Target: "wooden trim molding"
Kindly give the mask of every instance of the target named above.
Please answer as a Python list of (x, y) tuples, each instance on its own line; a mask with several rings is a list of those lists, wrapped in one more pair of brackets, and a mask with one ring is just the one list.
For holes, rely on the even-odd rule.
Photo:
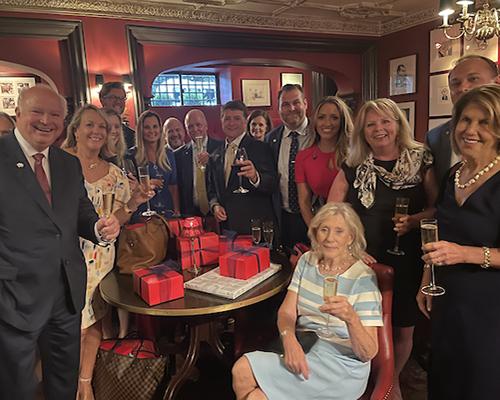
[(90, 93), (85, 50), (83, 35), (83, 30), (81, 21), (18, 18), (10, 17), (0, 17), (0, 37), (18, 37), (49, 38), (61, 41), (66, 49), (72, 80), (70, 80), (71, 88), (71, 92), (69, 96), (74, 99), (75, 107), (81, 106), (90, 100)]

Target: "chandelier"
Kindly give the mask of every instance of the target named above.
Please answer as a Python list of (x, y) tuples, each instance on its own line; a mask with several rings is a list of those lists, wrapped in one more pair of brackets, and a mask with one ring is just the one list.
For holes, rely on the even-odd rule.
[(449, 16), (455, 13), (453, 6), (454, 0), (440, 0), (440, 10), (439, 15), (443, 17), (443, 23), (441, 27), (444, 31), (445, 36), (449, 39), (457, 39), (463, 36), (468, 40), (475, 40), (480, 48), (487, 48), (487, 41), (495, 36), (500, 36), (500, 31), (499, 18), (500, 10), (490, 6), (489, 2), (485, 0), (482, 4), (478, 4), (473, 12), (469, 12), (469, 6), (475, 3), (471, 0), (459, 0), (454, 3), (462, 7), (462, 11), (454, 21), (460, 23), (459, 32), (456, 36), (451, 35), (449, 31), (451, 27), (449, 23)]

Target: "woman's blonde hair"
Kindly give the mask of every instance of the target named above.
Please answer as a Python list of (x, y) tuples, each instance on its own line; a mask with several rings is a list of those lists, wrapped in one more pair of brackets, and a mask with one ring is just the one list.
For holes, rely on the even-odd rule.
[(343, 100), (336, 96), (327, 96), (320, 101), (316, 106), (313, 113), (313, 123), (315, 135), (315, 142), (319, 143), (320, 137), (316, 129), (317, 120), (319, 112), (322, 106), (326, 104), (332, 104), (336, 106), (339, 112), (340, 118), (340, 127), (335, 139), (336, 142), (334, 151), (335, 157), (335, 166), (339, 169), (346, 159), (348, 151), (349, 142), (353, 129), (352, 113), (350, 109)]
[(308, 231), (308, 236), (311, 242), (312, 251), (320, 258), (322, 257), (320, 249), (321, 247), (317, 240), (317, 234), (320, 226), (326, 219), (332, 216), (338, 215), (342, 216), (353, 238), (349, 251), (356, 260), (361, 259), (366, 248), (366, 240), (364, 234), (364, 228), (359, 217), (349, 203), (342, 203), (330, 202), (323, 206), (312, 219)]
[(167, 155), (166, 141), (165, 136), (162, 132), (162, 124), (159, 115), (154, 112), (147, 110), (142, 113), (139, 117), (137, 127), (137, 149), (135, 157), (138, 166), (146, 165), (148, 161), (146, 154), (144, 142), (144, 121), (148, 118), (152, 117), (157, 119), (160, 132), (160, 134), (155, 152), (155, 164), (166, 171), (171, 171), (171, 167)]
[[(123, 133), (122, 120), (121, 115), (112, 109), (103, 109), (104, 114), (108, 117), (117, 117), (120, 125), (120, 129), (119, 127), (120, 132), (118, 136), (118, 140), (116, 144), (112, 143), (111, 135), (108, 135), (109, 138), (108, 143), (110, 150), (112, 150), (120, 161), (123, 160), (127, 149)], [(110, 133), (111, 131), (111, 124), (110, 126)]]
[(405, 149), (412, 149), (424, 147), (423, 145), (412, 138), (412, 134), (410, 126), (404, 114), (394, 101), (386, 98), (371, 100), (364, 103), (357, 114), (354, 125), (354, 129), (346, 162), (349, 167), (356, 167), (365, 161), (371, 151), (371, 149), (364, 135), (366, 119), (368, 112), (372, 111), (378, 114), (384, 115), (396, 121), (398, 128), (398, 132), (396, 142), (399, 148), (400, 152)]
[(105, 123), (107, 136), (105, 142), (101, 148), (99, 152), (99, 158), (106, 159), (112, 156), (114, 154), (109, 150), (108, 142), (110, 127), (106, 117), (102, 110), (94, 105), (90, 104), (85, 104), (75, 112), (68, 126), (67, 131), (67, 136), (61, 147), (64, 149), (70, 149), (76, 152), (77, 146), (76, 132), (80, 126), (84, 113), (88, 111), (94, 111), (102, 118)]
[(488, 117), (489, 121), (490, 131), (497, 140), (497, 146), (496, 150), (497, 154), (500, 153), (500, 85), (494, 84), (488, 84), (472, 89), (461, 96), (453, 108), (452, 124), (452, 148), (459, 154), (459, 147), (456, 140), (455, 133), (456, 126), (459, 122), (463, 112), (466, 107), (472, 104), (477, 105)]

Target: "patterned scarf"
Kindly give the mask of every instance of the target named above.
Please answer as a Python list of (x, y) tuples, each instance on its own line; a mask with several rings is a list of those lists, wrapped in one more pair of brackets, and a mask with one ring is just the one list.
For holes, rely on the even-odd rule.
[(365, 208), (370, 208), (373, 204), (377, 181), (377, 177), (388, 187), (394, 190), (400, 190), (416, 186), (422, 181), (422, 166), (429, 167), (433, 162), (433, 158), (431, 153), (426, 148), (405, 149), (400, 153), (395, 166), (391, 172), (380, 166), (375, 165), (372, 152), (366, 160), (356, 168), (356, 177), (354, 181), (354, 188), (358, 190), (358, 198)]

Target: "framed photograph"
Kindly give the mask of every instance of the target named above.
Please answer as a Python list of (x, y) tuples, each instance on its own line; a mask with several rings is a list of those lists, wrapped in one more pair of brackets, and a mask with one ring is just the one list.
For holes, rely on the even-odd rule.
[(10, 115), (15, 115), (15, 109), (17, 106), (17, 100), (20, 92), (24, 89), (35, 85), (35, 77), (0, 77), (0, 110)]
[(414, 138), (415, 122), (415, 103), (416, 102), (413, 101), (409, 102), (405, 102), (397, 103), (398, 106), (404, 114), (411, 128), (413, 136)]
[(409, 56), (403, 57), (390, 60), (389, 64), (390, 78), (390, 96), (415, 93), (416, 91), (416, 55), (411, 55)]
[(430, 130), (436, 127), (441, 125), (450, 120), (450, 118), (433, 118), (428, 120), (428, 130)]
[[(461, 51), (461, 39), (455, 39), (455, 40), (446, 38), (443, 29), (435, 29), (430, 32), (430, 46), (429, 71), (430, 73), (446, 71), (450, 70), (453, 66), (454, 61), (460, 57)], [(455, 24), (449, 29), (449, 34), (454, 36), (458, 35), (459, 29), (459, 24)]]
[(434, 75), (429, 77), (429, 117), (446, 116), (450, 116), (452, 113), (452, 106), (450, 91), (448, 85), (448, 76), (447, 72), (442, 74)]
[(271, 106), (270, 80), (261, 80), (241, 79), (242, 91), (242, 98), (244, 103), (249, 107), (267, 107)]
[(474, 40), (464, 40), (463, 47), (464, 51), (464, 55), (471, 55), (471, 54), (483, 56), (488, 58), (496, 62), (498, 61), (498, 38), (499, 37), (495, 36), (487, 41), (487, 47), (484, 49), (480, 49), (477, 44)]
[(301, 73), (281, 73), (281, 87), (282, 87), (287, 84), (298, 84), (302, 86), (303, 86), (303, 74)]

